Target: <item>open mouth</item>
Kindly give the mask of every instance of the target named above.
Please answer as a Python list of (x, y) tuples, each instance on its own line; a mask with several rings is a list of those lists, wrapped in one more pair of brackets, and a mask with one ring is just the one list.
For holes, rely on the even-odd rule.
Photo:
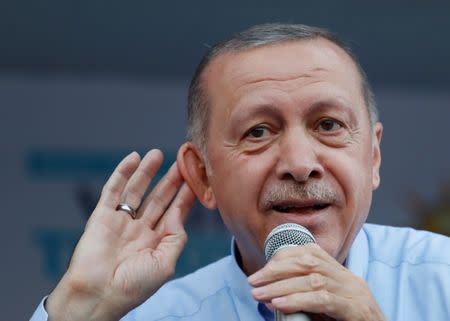
[(309, 213), (319, 211), (327, 208), (332, 204), (326, 203), (313, 203), (315, 204), (307, 205), (300, 205), (296, 204), (288, 205), (290, 204), (282, 205), (275, 205), (273, 206), (273, 210), (283, 213)]

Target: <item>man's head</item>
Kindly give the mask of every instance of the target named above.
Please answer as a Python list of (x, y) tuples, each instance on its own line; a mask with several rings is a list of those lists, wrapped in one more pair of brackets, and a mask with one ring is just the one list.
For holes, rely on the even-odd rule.
[(206, 137), (204, 134), (207, 132), (209, 116), (209, 109), (208, 96), (202, 85), (202, 76), (204, 70), (214, 58), (226, 53), (244, 51), (253, 48), (278, 44), (288, 42), (306, 40), (312, 40), (320, 38), (328, 40), (334, 43), (347, 53), (353, 61), (361, 78), (361, 89), (372, 125), (378, 121), (378, 112), (371, 87), (365, 73), (351, 49), (344, 45), (335, 35), (324, 29), (304, 25), (294, 24), (264, 24), (254, 26), (236, 34), (230, 38), (219, 43), (209, 49), (197, 67), (190, 84), (188, 96), (188, 139), (194, 142), (203, 152), (206, 151)]
[(190, 91), (190, 133), (193, 140), (181, 146), (177, 160), (183, 175), (202, 203), (209, 208), (218, 208), (226, 225), (235, 237), (247, 273), (253, 272), (264, 264), (263, 243), (268, 233), (277, 225), (288, 222), (294, 222), (309, 228), (323, 248), (341, 262), (346, 258), (350, 245), (366, 218), (370, 207), (372, 191), (379, 183), (381, 124), (377, 122), (377, 115), (371, 92), (363, 71), (348, 51), (333, 37), (321, 30), (304, 26), (278, 25), (263, 25), (245, 31), (234, 38), (213, 48), (201, 64), (193, 80)]

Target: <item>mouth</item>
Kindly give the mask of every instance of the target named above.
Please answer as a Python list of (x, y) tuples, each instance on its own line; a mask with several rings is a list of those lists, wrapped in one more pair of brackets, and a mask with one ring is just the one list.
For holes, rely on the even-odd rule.
[(331, 203), (319, 201), (316, 202), (291, 203), (286, 203), (274, 204), (271, 209), (277, 212), (282, 213), (303, 214), (312, 214), (318, 212), (327, 208), (331, 206)]

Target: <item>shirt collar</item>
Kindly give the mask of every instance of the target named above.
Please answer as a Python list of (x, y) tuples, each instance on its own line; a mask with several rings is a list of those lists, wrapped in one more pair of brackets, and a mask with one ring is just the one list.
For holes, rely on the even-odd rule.
[(234, 295), (233, 297), (237, 298), (234, 303), (240, 320), (254, 320), (255, 313), (261, 315), (266, 320), (273, 320), (273, 313), (260, 303), (254, 299), (251, 293), (252, 288), (247, 281), (247, 277), (239, 265), (239, 253), (233, 236), (231, 243), (231, 249), (230, 272), (226, 276), (226, 281)]
[[(251, 286), (248, 284), (247, 277), (239, 265), (239, 255), (234, 236), (231, 241), (231, 250), (230, 273), (226, 275), (226, 281), (237, 300), (235, 300), (236, 309), (239, 316), (240, 320), (251, 320), (256, 311), (266, 320), (273, 320), (274, 318), (273, 313), (260, 303), (259, 303), (251, 296)], [(357, 235), (352, 245), (345, 263), (346, 267), (354, 274), (366, 280), (368, 264), (369, 250), (367, 236), (363, 227)]]
[(346, 262), (346, 267), (354, 274), (365, 280), (367, 276), (368, 263), (369, 259), (369, 248), (367, 236), (363, 226), (357, 235), (350, 249)]
[(238, 256), (239, 254), (235, 244), (234, 236), (231, 241), (231, 257), (230, 268), (231, 272), (226, 277), (228, 285), (230, 286), (234, 293), (239, 299), (256, 306), (257, 301), (254, 300), (251, 294), (251, 289), (252, 289), (247, 280), (247, 277), (239, 265), (238, 261)]

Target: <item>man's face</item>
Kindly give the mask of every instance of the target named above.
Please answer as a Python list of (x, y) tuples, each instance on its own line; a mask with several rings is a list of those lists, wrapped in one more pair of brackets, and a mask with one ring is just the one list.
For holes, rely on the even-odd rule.
[(342, 50), (327, 40), (319, 39), (272, 45), (219, 56), (213, 60), (203, 73), (203, 81), (211, 109), (207, 137), (207, 145), (209, 164), (208, 181), (216, 203), (226, 225), (233, 234), (242, 255), (246, 272), (250, 273), (264, 265), (263, 245), (268, 233), (279, 224), (291, 222), (303, 225), (311, 231), (322, 248), (342, 263), (345, 259), (352, 242), (367, 216), (370, 207), (372, 191), (379, 183), (378, 171), (380, 159), (379, 142), (381, 135), (381, 124), (375, 125), (375, 137), (372, 131), (361, 91), (360, 78), (352, 61)]

